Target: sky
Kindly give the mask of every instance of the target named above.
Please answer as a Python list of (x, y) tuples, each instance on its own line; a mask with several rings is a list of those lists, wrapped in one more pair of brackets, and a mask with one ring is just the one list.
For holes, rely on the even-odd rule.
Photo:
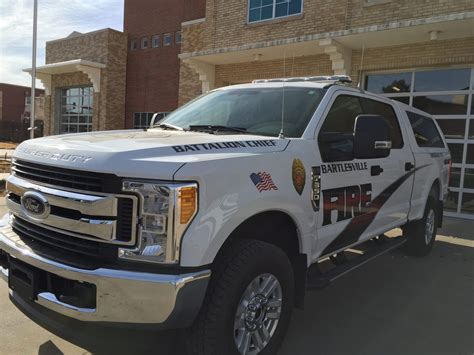
[[(71, 32), (76, 31), (84, 33), (109, 27), (118, 30), (123, 30), (123, 0), (38, 0), (37, 66), (44, 65), (45, 61), (45, 45), (46, 41), (67, 37)], [(31, 76), (21, 71), (26, 68), (32, 68), (32, 37), (33, 15), (33, 0), (0, 0), (0, 82), (27, 86), (31, 86)], [(41, 82), (37, 80), (37, 87), (42, 88)]]

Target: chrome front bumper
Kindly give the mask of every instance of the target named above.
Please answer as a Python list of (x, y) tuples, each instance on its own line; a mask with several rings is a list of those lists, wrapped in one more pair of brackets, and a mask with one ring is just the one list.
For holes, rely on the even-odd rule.
[[(10, 227), (2, 227), (0, 231), (0, 249), (10, 256), (36, 268), (69, 280), (88, 283), (96, 285), (96, 308), (80, 308), (59, 301), (54, 294), (47, 292), (39, 293), (34, 302), (46, 308), (62, 315), (82, 321), (99, 322), (161, 325), (165, 328), (175, 328), (186, 327), (190, 325), (199, 311), (203, 301), (210, 275), (210, 270), (206, 270), (178, 275), (159, 274), (108, 269), (84, 270), (58, 263), (36, 254), (22, 242)], [(8, 269), (0, 268), (0, 277), (8, 281)], [(14, 300), (19, 297), (14, 291), (9, 291)]]

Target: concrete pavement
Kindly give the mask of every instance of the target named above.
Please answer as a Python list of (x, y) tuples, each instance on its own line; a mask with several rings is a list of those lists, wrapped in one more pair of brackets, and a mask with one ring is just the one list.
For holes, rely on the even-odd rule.
[[(307, 294), (305, 311), (295, 310), (287, 337), (280, 353), (284, 355), (305, 354), (320, 354), (329, 355), (342, 354), (369, 355), (428, 354), (473, 355), (474, 348), (474, 222), (460, 222), (450, 219), (445, 221), (445, 228), (440, 231), (433, 252), (426, 258), (409, 258), (397, 250), (383, 256), (338, 280), (327, 289)], [(49, 328), (50, 332), (30, 320), (9, 302), (7, 287), (4, 282), (0, 282), (0, 354), (36, 354), (45, 355), (68, 354), (182, 354), (182, 345), (186, 340), (181, 332), (158, 332), (114, 329), (104, 327), (80, 328), (67, 342), (53, 333), (61, 334), (61, 329)], [(0, 198), (0, 217), (4, 211), (4, 200)]]

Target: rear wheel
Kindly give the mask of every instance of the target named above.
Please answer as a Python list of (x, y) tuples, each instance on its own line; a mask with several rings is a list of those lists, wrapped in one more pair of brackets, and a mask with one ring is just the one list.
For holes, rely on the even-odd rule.
[(434, 244), (437, 232), (437, 227), (438, 213), (436, 201), (434, 197), (430, 194), (426, 205), (423, 217), (421, 220), (410, 222), (404, 227), (403, 232), (404, 236), (408, 239), (405, 245), (405, 251), (408, 255), (421, 257), (422, 256), (426, 256), (431, 250)]
[(275, 354), (280, 346), (287, 329), (291, 316), (294, 300), (294, 283), (292, 266), (286, 254), (279, 248), (270, 244), (255, 240), (236, 240), (217, 258), (213, 269), (213, 273), (202, 309), (190, 331), (189, 353), (202, 355), (223, 354)]

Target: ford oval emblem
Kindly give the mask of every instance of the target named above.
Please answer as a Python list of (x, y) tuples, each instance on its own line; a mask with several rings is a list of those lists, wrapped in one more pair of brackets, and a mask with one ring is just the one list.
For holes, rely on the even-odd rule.
[(28, 191), (21, 197), (21, 205), (24, 213), (29, 217), (33, 219), (38, 219), (42, 220), (48, 217), (50, 213), (50, 206), (45, 196), (38, 192)]

